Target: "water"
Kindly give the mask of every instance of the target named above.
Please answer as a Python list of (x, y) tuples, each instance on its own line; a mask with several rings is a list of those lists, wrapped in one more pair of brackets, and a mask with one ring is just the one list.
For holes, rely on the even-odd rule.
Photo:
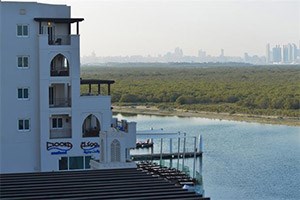
[(186, 132), (188, 136), (197, 136), (202, 133), (204, 144), (203, 173), (205, 195), (209, 197), (213, 200), (228, 200), (232, 199), (243, 200), (257, 199), (266, 200), (300, 200), (300, 127), (293, 127), (278, 125), (270, 125), (222, 120), (215, 120), (200, 118), (167, 117), (146, 115), (124, 116), (118, 113), (117, 118), (124, 118), (130, 121), (137, 121), (138, 130), (150, 129), (152, 127), (156, 129), (162, 128), (167, 131), (174, 132)]

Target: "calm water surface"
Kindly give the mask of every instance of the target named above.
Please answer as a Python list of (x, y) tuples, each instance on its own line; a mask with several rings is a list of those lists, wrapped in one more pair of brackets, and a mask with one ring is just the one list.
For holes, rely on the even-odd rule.
[(300, 200), (300, 127), (293, 127), (278, 125), (266, 125), (255, 123), (251, 123), (221, 120), (215, 120), (200, 118), (194, 118), (168, 117), (144, 115), (126, 116), (118, 114), (118, 118), (124, 118), (130, 121), (136, 121), (138, 130), (143, 130), (152, 128), (157, 129), (162, 128), (167, 131), (174, 132), (186, 132), (188, 136), (197, 136), (202, 133), (204, 141), (203, 174), (205, 195), (211, 197), (212, 200), (228, 200), (232, 199), (245, 200), (255, 199), (268, 200)]

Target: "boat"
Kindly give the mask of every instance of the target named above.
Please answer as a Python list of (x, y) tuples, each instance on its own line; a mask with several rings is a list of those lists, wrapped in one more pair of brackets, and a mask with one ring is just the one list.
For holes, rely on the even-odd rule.
[(146, 142), (140, 141), (136, 143), (136, 149), (143, 148), (152, 148), (154, 143), (150, 141), (150, 140), (149, 138)]

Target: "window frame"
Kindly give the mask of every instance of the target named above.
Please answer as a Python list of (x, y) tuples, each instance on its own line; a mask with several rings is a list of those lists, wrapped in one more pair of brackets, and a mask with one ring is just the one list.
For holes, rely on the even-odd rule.
[[(17, 128), (19, 132), (27, 132), (31, 131), (31, 127), (30, 118), (19, 118), (17, 121)], [(26, 120), (28, 123), (28, 128), (26, 128)], [(22, 127), (20, 130), (20, 122), (22, 122)]]
[[(51, 124), (52, 122), (51, 127), (53, 129), (63, 129), (64, 125), (63, 127), (63, 118), (61, 117), (54, 117), (53, 116), (52, 120)], [(53, 123), (55, 119), (56, 123), (55, 121), (56, 125), (54, 128), (54, 123)], [(59, 123), (60, 125), (59, 120), (61, 120), (61, 128), (59, 125)]]
[[(29, 37), (29, 24), (17, 24), (16, 27), (16, 36), (19, 37)], [(25, 31), (24, 27), (27, 27), (27, 33), (25, 36), (24, 31), (25, 33), (24, 29)], [(19, 35), (19, 27), (21, 27), (21, 32)]]
[[(84, 155), (82, 156), (74, 156), (60, 157), (58, 160), (58, 170), (61, 171), (71, 171), (86, 170), (90, 170), (91, 168), (91, 167), (88, 162), (93, 159), (93, 156), (91, 155)], [(75, 157), (80, 158), (78, 157), (82, 158), (82, 160), (83, 162), (81, 163), (83, 168), (74, 168), (74, 170), (71, 166), (70, 168), (70, 163), (73, 163), (69, 160), (71, 159), (74, 159)], [(65, 163), (67, 164), (66, 168), (63, 168), (63, 165), (60, 166), (60, 164), (63, 164), (63, 159), (67, 159), (64, 161), (68, 161)]]
[[(17, 90), (17, 99), (20, 100), (29, 100), (30, 98), (29, 99), (30, 93), (29, 87), (18, 87)], [(19, 90), (21, 90), (21, 97), (19, 97)], [(27, 90), (27, 97), (25, 97), (25, 90)]]
[[(29, 69), (30, 66), (29, 62), (30, 64), (30, 57), (27, 55), (18, 55), (16, 60), (17, 64), (16, 64), (18, 69)], [(19, 59), (21, 59), (21, 66), (19, 66)], [(25, 59), (27, 59), (27, 66), (25, 66)]]

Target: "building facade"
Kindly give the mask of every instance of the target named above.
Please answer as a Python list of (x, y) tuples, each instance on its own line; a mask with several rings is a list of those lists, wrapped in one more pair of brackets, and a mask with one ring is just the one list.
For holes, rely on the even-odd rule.
[[(14, 172), (24, 172), (90, 169), (90, 159), (100, 159), (100, 136), (113, 131), (119, 131), (135, 141), (135, 123), (118, 123), (116, 119), (112, 119), (110, 87), (115, 81), (107, 80), (81, 80), (80, 75), (80, 44), (79, 25), (83, 18), (71, 18), (69, 6), (44, 4), (32, 2), (0, 2), (0, 34), (1, 42), (0, 65), (1, 110), (0, 121), (1, 147), (0, 151), (1, 173)], [(116, 163), (129, 159), (129, 153), (123, 154), (121, 150), (128, 151), (135, 146), (127, 145), (125, 140), (116, 136), (113, 143), (105, 144), (115, 153), (101, 152), (110, 156), (104, 161)], [(82, 94), (79, 87), (84, 84), (89, 87), (88, 93)], [(107, 87), (106, 93), (102, 93), (101, 87)], [(125, 130), (123, 126), (131, 127)], [(94, 88), (99, 88), (95, 93)]]

